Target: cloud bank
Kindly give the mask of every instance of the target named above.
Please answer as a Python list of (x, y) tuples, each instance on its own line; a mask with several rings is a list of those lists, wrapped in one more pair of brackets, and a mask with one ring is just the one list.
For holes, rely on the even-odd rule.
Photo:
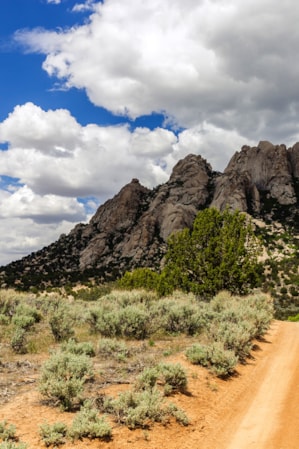
[(164, 113), (181, 126), (190, 128), (204, 122), (228, 130), (235, 130), (241, 135), (250, 139), (271, 138), (275, 141), (294, 140), (298, 135), (299, 92), (297, 86), (299, 72), (298, 51), (298, 32), (297, 19), (299, 12), (299, 4), (293, 0), (278, 3), (273, 0), (199, 0), (166, 0), (162, 2), (158, 0), (109, 0), (94, 5), (94, 12), (84, 25), (61, 31), (34, 30), (18, 33), (15, 38), (29, 50), (46, 54), (43, 67), (49, 75), (59, 79), (64, 87), (85, 89), (89, 98), (95, 105), (102, 106), (116, 114), (122, 114), (133, 118), (156, 111)]
[[(20, 30), (15, 35), (15, 40), (27, 51), (44, 55), (43, 68), (53, 80), (54, 87), (59, 82), (62, 89), (84, 89), (91, 103), (105, 108), (114, 114), (134, 118), (157, 112), (165, 115), (165, 127), (152, 130), (146, 127), (133, 129), (127, 124), (106, 127), (91, 123), (83, 127), (66, 109), (46, 110), (30, 102), (18, 105), (0, 125), (0, 143), (7, 146), (6, 151), (0, 151), (0, 176), (12, 177), (19, 182), (1, 192), (0, 227), (18, 230), (16, 239), (9, 230), (2, 245), (3, 262), (16, 254), (29, 252), (55, 240), (54, 236), (71, 228), (76, 221), (85, 221), (96, 206), (112, 196), (132, 178), (138, 177), (145, 186), (152, 187), (167, 180), (174, 163), (189, 153), (200, 154), (207, 159), (215, 170), (223, 170), (232, 154), (244, 144), (255, 145), (260, 139), (290, 145), (299, 140), (299, 91), (298, 26), (299, 4), (293, 0), (278, 3), (274, 0), (167, 0), (107, 0), (103, 2), (90, 0), (77, 3), (72, 12), (90, 12), (89, 20), (71, 28), (55, 30)], [(48, 0), (48, 3), (60, 4), (60, 0)]]

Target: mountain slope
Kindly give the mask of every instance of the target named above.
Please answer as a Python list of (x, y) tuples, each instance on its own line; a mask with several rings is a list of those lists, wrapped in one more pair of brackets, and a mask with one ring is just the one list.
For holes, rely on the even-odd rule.
[(100, 280), (114, 279), (127, 270), (140, 266), (158, 268), (165, 253), (167, 239), (171, 233), (191, 226), (198, 211), (211, 206), (222, 209), (227, 206), (249, 213), (253, 216), (269, 222), (276, 220), (298, 229), (299, 225), (299, 143), (288, 149), (283, 145), (274, 146), (269, 142), (263, 141), (253, 148), (246, 146), (234, 155), (223, 173), (215, 173), (209, 163), (200, 156), (189, 155), (176, 164), (168, 182), (151, 190), (143, 187), (136, 178), (121, 189), (119, 193), (100, 207), (87, 225), (79, 224), (67, 235), (63, 235), (54, 243), (18, 261), (11, 263), (0, 270), (0, 283), (5, 286), (18, 286), (25, 288), (33, 286), (61, 285), (93, 275)]

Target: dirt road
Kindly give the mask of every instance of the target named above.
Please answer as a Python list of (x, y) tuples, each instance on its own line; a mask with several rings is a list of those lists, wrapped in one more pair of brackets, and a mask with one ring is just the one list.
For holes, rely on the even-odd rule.
[[(156, 424), (150, 430), (138, 429), (131, 431), (114, 423), (112, 442), (103, 442), (86, 440), (73, 443), (69, 442), (62, 446), (65, 449), (193, 449), (299, 449), (299, 323), (282, 322), (274, 321), (263, 342), (257, 342), (252, 358), (244, 365), (238, 366), (238, 375), (228, 380), (221, 380), (209, 375), (205, 369), (189, 364), (183, 354), (177, 355), (175, 361), (184, 365), (188, 374), (188, 395), (177, 395), (170, 399), (184, 410), (191, 421), (190, 426), (184, 427), (174, 424), (166, 426)], [(63, 413), (58, 409), (42, 405), (35, 384), (30, 384), (0, 409), (0, 420), (4, 419), (16, 425), (19, 437), (28, 443), (30, 449), (39, 449), (45, 447), (39, 436), (38, 427), (44, 422), (64, 421), (68, 425), (73, 418), (72, 414)]]
[(299, 449), (299, 323), (285, 323), (274, 323), (276, 334), (272, 342), (270, 350), (266, 357), (262, 358), (255, 372), (256, 387), (248, 385), (248, 391), (244, 391), (244, 395), (239, 403), (226, 432), (225, 441), (219, 444), (219, 449)]

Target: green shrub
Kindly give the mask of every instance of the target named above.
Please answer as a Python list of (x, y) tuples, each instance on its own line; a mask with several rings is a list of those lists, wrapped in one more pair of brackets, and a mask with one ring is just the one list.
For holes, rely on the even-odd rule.
[(83, 355), (79, 355), (66, 352), (57, 352), (52, 354), (50, 358), (42, 365), (41, 376), (39, 383), (39, 391), (46, 397), (59, 403), (64, 410), (71, 410), (76, 402), (80, 401), (85, 381), (93, 375), (92, 364), (89, 357)]
[(108, 309), (102, 306), (98, 306), (90, 310), (88, 316), (86, 320), (89, 324), (91, 333), (98, 333), (105, 337), (110, 337), (110, 338), (122, 335), (121, 334), (120, 325), (120, 316), (118, 311), (114, 310)]
[(155, 289), (159, 281), (159, 274), (148, 268), (138, 268), (131, 272), (126, 272), (124, 276), (119, 280), (118, 285), (122, 288), (131, 289), (129, 290), (136, 289), (141, 289), (139, 288), (151, 290)]
[[(254, 294), (256, 295), (251, 295), (246, 298), (247, 310), (247, 319), (250, 319), (254, 325), (255, 331), (254, 338), (258, 338), (262, 336), (266, 333), (269, 328), (274, 315), (274, 308), (273, 299), (269, 295), (263, 294)], [(244, 316), (244, 320), (246, 319)]]
[(189, 419), (184, 411), (171, 402), (167, 407), (167, 413), (175, 418), (178, 423), (185, 426), (189, 425)]
[(144, 307), (135, 305), (129, 305), (120, 311), (120, 324), (121, 332), (122, 336), (130, 338), (139, 339), (137, 340), (144, 339), (148, 336), (149, 332), (148, 326), (150, 321), (150, 317), (148, 311)]
[(103, 296), (109, 294), (111, 291), (111, 286), (107, 285), (103, 285), (101, 286), (97, 286), (89, 288), (82, 288), (78, 290), (75, 292), (71, 291), (71, 294), (76, 298), (74, 299), (85, 301), (96, 301)]
[(189, 360), (194, 364), (198, 364), (204, 367), (208, 367), (210, 371), (217, 375), (219, 377), (225, 377), (233, 373), (236, 365), (238, 361), (238, 358), (233, 351), (225, 349), (223, 343), (219, 342), (215, 342), (209, 345), (195, 344), (186, 350), (186, 355)]
[(4, 441), (11, 440), (16, 440), (16, 429), (15, 425), (11, 424), (8, 424), (6, 420), (0, 422), (0, 439)]
[(171, 334), (185, 333), (188, 335), (193, 335), (197, 333), (201, 330), (203, 325), (198, 305), (186, 302), (190, 299), (185, 297), (183, 301), (177, 301), (176, 298), (172, 299), (166, 299), (161, 300), (156, 304), (154, 312), (157, 318), (160, 322), (160, 329)]
[(187, 385), (187, 377), (185, 371), (180, 364), (159, 364), (158, 368), (164, 387), (164, 393), (167, 395), (171, 394), (175, 392), (185, 392)]
[(97, 354), (103, 357), (108, 358), (113, 358), (119, 361), (123, 361), (124, 360), (128, 357), (130, 356), (130, 350), (126, 344), (126, 343), (122, 341), (118, 341), (117, 339), (113, 338), (111, 339), (107, 338), (103, 338), (99, 340), (97, 348)]
[(73, 339), (69, 339), (68, 341), (63, 343), (61, 346), (61, 350), (67, 352), (68, 352), (79, 355), (84, 355), (92, 357), (96, 356), (95, 355), (95, 351), (92, 343), (90, 342), (77, 342)]
[(70, 339), (74, 335), (74, 331), (72, 327), (73, 325), (73, 321), (68, 310), (65, 307), (61, 306), (56, 310), (55, 310), (49, 320), (49, 324), (54, 337), (55, 341), (59, 342), (61, 341)]
[(125, 425), (132, 429), (139, 427), (147, 427), (154, 422), (163, 422), (165, 419), (165, 413), (163, 396), (155, 387), (151, 391), (145, 390), (140, 392), (132, 391), (127, 391), (121, 394), (115, 399), (111, 399), (106, 406), (108, 411), (114, 415), (117, 422)]
[(17, 443), (8, 441), (3, 441), (5, 442), (0, 443), (0, 449), (27, 449), (28, 447), (28, 445), (26, 443), (20, 442)]
[(210, 347), (210, 370), (219, 377), (225, 377), (234, 373), (236, 365), (238, 361), (238, 357), (235, 355), (234, 351), (228, 350), (225, 349), (222, 343), (214, 342)]
[(152, 390), (156, 385), (160, 375), (159, 370), (157, 366), (153, 367), (145, 368), (137, 377), (134, 385), (136, 390)]
[(187, 348), (186, 353), (185, 351), (186, 356), (191, 363), (200, 365), (204, 367), (208, 367), (210, 364), (210, 353), (209, 348), (207, 345), (199, 344), (193, 344), (191, 347)]
[(36, 307), (33, 307), (25, 303), (21, 303), (16, 307), (15, 312), (15, 316), (22, 316), (31, 317), (34, 324), (40, 322), (42, 317), (40, 313), (37, 309)]
[(183, 425), (188, 425), (189, 421), (185, 413), (173, 404), (165, 404), (163, 396), (156, 386), (151, 387), (153, 381), (152, 381), (149, 389), (145, 389), (140, 391), (132, 391), (130, 390), (120, 394), (116, 399), (108, 399), (106, 402), (105, 407), (108, 412), (114, 415), (117, 422), (126, 425), (129, 429), (134, 429), (139, 427), (144, 428), (148, 428), (155, 422), (159, 422), (166, 423), (171, 415), (176, 419), (176, 421)]
[(10, 345), (14, 352), (19, 354), (23, 354), (27, 353), (27, 340), (26, 331), (24, 328), (20, 327), (16, 327), (11, 338)]
[(117, 310), (125, 307), (129, 305), (138, 305), (142, 304), (148, 307), (150, 304), (158, 298), (156, 293), (151, 291), (146, 290), (142, 288), (140, 289), (136, 289), (128, 291), (126, 290), (114, 290), (109, 294), (102, 298), (101, 299), (101, 304), (109, 305), (113, 305), (114, 309)]
[(97, 409), (93, 408), (90, 402), (86, 401), (74, 418), (73, 422), (69, 431), (69, 436), (74, 440), (81, 439), (85, 437), (91, 439), (97, 438), (106, 440), (111, 438), (112, 430), (110, 424), (106, 421), (105, 417), (99, 417)]
[(10, 317), (9, 317), (4, 314), (0, 313), (0, 325), (8, 325), (10, 322)]
[(157, 383), (163, 385), (164, 389), (164, 393), (166, 396), (179, 391), (181, 392), (185, 392), (187, 384), (187, 378), (186, 374), (184, 370), (180, 364), (166, 364), (163, 363), (153, 367), (145, 368), (142, 372), (137, 378), (135, 384), (135, 388), (137, 391), (146, 390), (152, 391), (157, 385)]
[(9, 289), (1, 289), (0, 292), (0, 313), (5, 315), (9, 317), (13, 316), (15, 312), (15, 310), (21, 299), (23, 299), (23, 295), (17, 293), (13, 290)]
[(299, 320), (299, 312), (298, 314), (294, 316), (290, 316), (288, 317), (288, 321), (294, 322), (298, 322)]
[(58, 446), (63, 444), (66, 442), (67, 428), (66, 424), (65, 424), (61, 422), (57, 422), (51, 425), (46, 423), (40, 426), (40, 435), (42, 439), (46, 446), (52, 446), (50, 445)]
[(254, 333), (253, 326), (248, 322), (241, 322), (237, 324), (233, 322), (225, 321), (216, 324), (213, 330), (211, 328), (209, 334), (213, 341), (222, 343), (225, 349), (232, 350), (241, 360), (245, 360), (249, 356), (252, 346), (252, 340)]
[(26, 330), (30, 329), (35, 323), (34, 317), (27, 315), (15, 315), (12, 319), (12, 323), (17, 327)]

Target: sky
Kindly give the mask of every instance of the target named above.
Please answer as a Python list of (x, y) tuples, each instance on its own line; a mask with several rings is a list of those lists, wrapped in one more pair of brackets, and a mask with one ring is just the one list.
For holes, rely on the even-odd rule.
[(175, 163), (190, 153), (201, 154), (211, 165), (214, 170), (223, 171), (232, 155), (245, 144), (255, 146), (261, 139), (290, 146), (299, 140), (299, 2), (293, 0), (183, 0), (0, 0), (0, 266), (16, 260), (57, 240), (62, 233), (67, 233), (79, 222), (87, 223), (98, 207), (134, 178), (150, 188), (167, 181)]

